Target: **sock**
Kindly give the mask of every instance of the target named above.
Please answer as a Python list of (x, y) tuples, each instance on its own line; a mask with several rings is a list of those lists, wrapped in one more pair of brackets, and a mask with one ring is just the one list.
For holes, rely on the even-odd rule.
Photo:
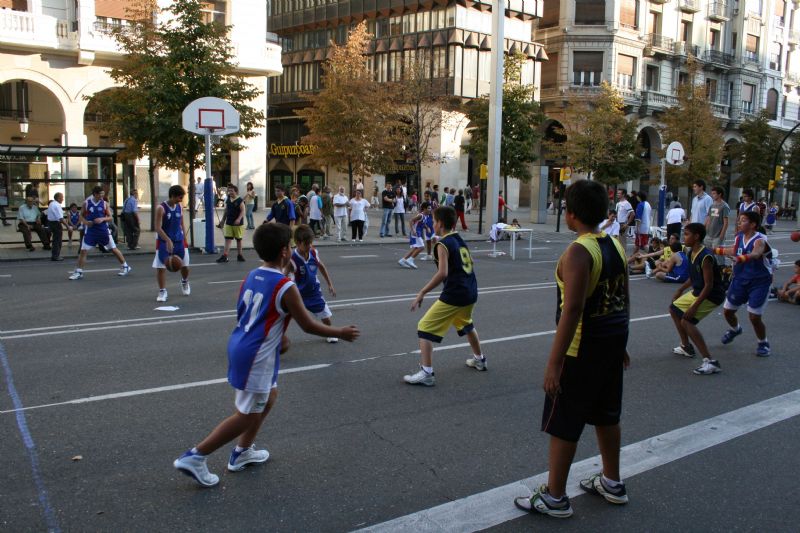
[(235, 452), (239, 453), (247, 449), (249, 449), (248, 448), (237, 445), (235, 448)]
[(181, 280), (184, 284), (185, 283), (188, 281), (188, 278), (181, 278)]
[(76, 268), (75, 271), (77, 273), (82, 273), (83, 271), (83, 269), (81, 268)]
[(190, 451), (190, 453), (198, 457), (205, 457), (204, 455), (200, 454), (197, 448), (195, 447), (193, 447)]
[(485, 357), (483, 355), (479, 354), (473, 354), (474, 358), (477, 359), (481, 360), (485, 360)]
[(766, 337), (763, 339), (758, 339), (758, 341), (759, 343), (763, 343), (768, 342)]
[(431, 374), (432, 374), (433, 370), (432, 371), (432, 366), (422, 366), (422, 368), (426, 373)]
[(608, 478), (604, 475), (603, 474), (602, 479), (603, 483), (609, 488), (613, 490), (614, 489), (618, 488), (620, 486), (624, 485), (624, 483), (620, 481), (615, 481)]
[(128, 266), (127, 262), (125, 262), (121, 265), (122, 267), (123, 268), (127, 268)]
[(562, 495), (560, 498), (556, 498), (549, 493), (550, 492), (546, 492), (541, 495), (550, 503), (553, 504), (559, 504), (564, 502), (566, 498), (566, 495)]

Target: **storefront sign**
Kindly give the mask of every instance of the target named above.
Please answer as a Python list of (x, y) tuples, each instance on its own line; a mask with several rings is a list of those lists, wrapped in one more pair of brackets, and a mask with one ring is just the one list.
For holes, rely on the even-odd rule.
[(269, 152), (271, 156), (288, 157), (292, 156), (296, 157), (313, 155), (317, 149), (316, 145), (279, 145), (272, 143), (270, 146)]
[(409, 164), (404, 163), (400, 164), (396, 164), (391, 166), (386, 170), (390, 173), (412, 172), (416, 172), (417, 169), (415, 164)]

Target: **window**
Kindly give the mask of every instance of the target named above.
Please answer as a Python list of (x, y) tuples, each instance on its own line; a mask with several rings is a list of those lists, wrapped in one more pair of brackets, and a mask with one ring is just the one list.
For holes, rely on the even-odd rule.
[(783, 27), (785, 24), (785, 18), (786, 4), (785, 0), (776, 0), (775, 7), (775, 12), (774, 19), (777, 26)]
[(646, 89), (649, 91), (659, 91), (659, 68), (655, 66), (649, 65), (646, 68)]
[(204, 22), (207, 23), (213, 22), (225, 25), (226, 19), (226, 0), (217, 0), (215, 1), (206, 1), (202, 3), (201, 10)]
[(6, 83), (0, 84), (0, 117), (9, 118), (13, 118), (12, 85), (12, 83), (8, 82)]
[(390, 68), (389, 79), (392, 81), (398, 81), (402, 79), (402, 52), (398, 51), (389, 53), (390, 59)]
[(759, 37), (751, 34), (747, 34), (746, 39), (745, 47), (745, 51), (744, 58), (750, 60), (755, 61), (759, 60), (758, 59)]
[(661, 34), (661, 15), (656, 12), (651, 12), (648, 14), (647, 27), (647, 33), (654, 34)]
[(541, 65), (541, 87), (544, 89), (555, 88), (558, 84), (558, 53), (552, 53), (549, 57), (549, 61), (543, 62)]
[(715, 79), (707, 78), (705, 83), (706, 89), (705, 93), (708, 100), (712, 102), (717, 102), (718, 95), (717, 84), (717, 80)]
[(556, 1), (544, 2), (542, 17), (538, 24), (540, 29), (558, 26), (560, 17), (560, 2)]
[(411, 14), (407, 14), (403, 16), (403, 33), (406, 34), (416, 33), (416, 17), (413, 13)]
[(638, 16), (639, 0), (622, 0), (620, 7), (620, 26), (633, 29), (638, 28)]
[(772, 45), (769, 61), (769, 68), (773, 70), (779, 71), (781, 70), (782, 46), (780, 43), (774, 42)]
[(678, 74), (678, 78), (677, 85), (679, 86), (684, 85), (689, 83), (689, 78), (688, 73), (684, 72), (679, 72)]
[(711, 29), (709, 33), (709, 49), (714, 50), (720, 50), (720, 31), (715, 29)]
[(766, 110), (770, 119), (774, 121), (777, 117), (778, 95), (777, 90), (773, 89), (769, 89), (767, 93), (767, 101)]
[(605, 0), (575, 0), (575, 24), (592, 25), (601, 25), (605, 24)]
[(421, 32), (430, 30), (430, 11), (421, 11), (416, 14), (417, 22), (416, 20), (417, 31)]
[(376, 29), (375, 34), (376, 38), (384, 38), (389, 36), (389, 18), (381, 18), (376, 20)]
[(594, 86), (598, 86), (602, 80), (603, 62), (603, 52), (573, 52), (573, 85)]
[(390, 19), (389, 35), (394, 36), (398, 36), (402, 34), (402, 16), (395, 16)]
[(747, 8), (749, 13), (754, 14), (760, 16), (762, 12), (762, 0), (750, 0), (747, 4)]
[(731, 52), (734, 56), (736, 54), (736, 50), (738, 37), (738, 33), (736, 32), (732, 32), (731, 35), (730, 46)]
[(446, 64), (447, 58), (447, 52), (446, 47), (434, 47), (432, 53), (433, 78), (448, 77), (448, 72)]
[(620, 88), (627, 89), (633, 89), (635, 85), (635, 79), (634, 75), (635, 71), (635, 57), (619, 54), (617, 62), (617, 83)]
[(680, 40), (688, 45), (692, 44), (692, 22), (685, 20), (681, 20), (680, 25)]
[(753, 113), (753, 103), (755, 91), (755, 85), (743, 83), (742, 90), (742, 108), (743, 112), (748, 113)]
[(441, 29), (446, 27), (446, 13), (444, 8), (438, 8), (431, 11), (431, 29)]

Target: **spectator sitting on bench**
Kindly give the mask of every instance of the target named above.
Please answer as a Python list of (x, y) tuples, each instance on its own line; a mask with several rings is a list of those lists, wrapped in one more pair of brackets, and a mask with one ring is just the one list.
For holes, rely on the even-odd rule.
[(49, 237), (41, 222), (41, 212), (38, 207), (34, 203), (34, 196), (28, 195), (24, 204), (19, 207), (17, 219), (18, 223), (18, 229), (22, 234), (26, 248), (30, 251), (36, 250), (32, 243), (31, 236), (31, 230), (35, 231), (39, 237), (45, 250), (50, 250), (50, 244)]

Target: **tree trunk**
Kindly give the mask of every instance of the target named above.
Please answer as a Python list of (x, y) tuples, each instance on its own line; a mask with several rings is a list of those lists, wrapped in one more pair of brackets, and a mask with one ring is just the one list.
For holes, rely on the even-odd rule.
[[(507, 198), (509, 195), (507, 181), (507, 176), (503, 175), (503, 191)], [(507, 203), (504, 203), (504, 209), (503, 218), (506, 224), (508, 222), (507, 212), (508, 213)], [(498, 216), (500, 215), (498, 212)]]
[(148, 173), (150, 184), (150, 201), (151, 205), (150, 218), (150, 225), (151, 231), (155, 231), (155, 214), (158, 194), (155, 176), (155, 163), (152, 156), (148, 156)]
[(195, 200), (196, 197), (194, 172), (195, 170), (195, 158), (193, 154), (189, 160), (189, 184), (188, 188), (189, 200), (189, 213), (190, 215), (189, 220), (190, 246), (193, 250), (195, 247), (193, 226), (193, 222), (195, 218), (195, 213), (196, 209)]
[[(353, 172), (352, 162), (348, 160), (348, 165), (349, 187), (349, 194), (352, 198), (354, 195)], [(366, 186), (365, 189), (366, 191)]]

